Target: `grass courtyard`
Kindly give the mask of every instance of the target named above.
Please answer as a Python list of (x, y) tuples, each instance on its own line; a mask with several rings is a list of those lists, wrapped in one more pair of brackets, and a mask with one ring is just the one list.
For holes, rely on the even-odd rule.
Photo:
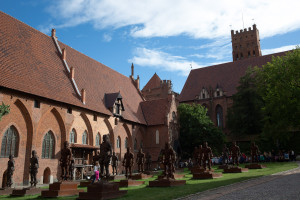
[[(186, 185), (182, 186), (165, 188), (151, 188), (147, 187), (149, 181), (155, 180), (157, 176), (155, 176), (152, 178), (145, 180), (145, 184), (140, 186), (125, 188), (121, 188), (121, 190), (128, 190), (128, 194), (119, 199), (137, 200), (143, 199), (156, 200), (158, 199), (163, 200), (172, 199), (203, 191), (214, 188), (238, 182), (253, 178), (256, 178), (295, 168), (298, 167), (298, 164), (294, 162), (285, 162), (283, 163), (266, 163), (267, 168), (261, 169), (249, 170), (249, 172), (233, 174), (223, 174), (223, 178), (204, 180), (195, 180), (191, 179), (192, 175), (186, 168), (184, 172), (185, 176), (182, 180), (186, 180), (187, 181)], [(16, 199), (20, 200), (27, 199), (44, 199), (36, 195), (31, 196), (14, 198), (7, 196), (0, 196), (0, 199)], [(66, 199), (70, 200), (72, 199), (76, 199), (77, 195), (72, 197), (62, 197), (57, 199)], [(214, 168), (215, 172), (221, 172), (224, 170), (218, 170), (216, 165)], [(245, 165), (240, 165), (243, 167)], [(87, 188), (80, 188), (83, 189)]]

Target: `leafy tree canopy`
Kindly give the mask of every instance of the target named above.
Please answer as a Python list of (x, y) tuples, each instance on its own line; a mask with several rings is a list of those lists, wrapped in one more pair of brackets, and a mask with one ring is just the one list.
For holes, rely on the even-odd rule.
[(2, 105), (0, 105), (0, 122), (2, 118), (2, 117), (10, 112), (10, 106), (9, 105), (5, 105), (2, 101)]
[(219, 154), (221, 153), (224, 141), (224, 136), (221, 130), (215, 127), (213, 123), (210, 119), (206, 114), (208, 109), (200, 105), (196, 104), (191, 105), (187, 104), (180, 104), (178, 108), (180, 119), (180, 142), (182, 150), (183, 156), (185, 158), (191, 157), (194, 147), (197, 147), (207, 141), (209, 145), (212, 149), (215, 154)]

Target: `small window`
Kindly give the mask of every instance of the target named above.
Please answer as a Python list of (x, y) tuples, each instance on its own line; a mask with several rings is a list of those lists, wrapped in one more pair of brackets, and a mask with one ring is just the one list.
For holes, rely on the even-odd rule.
[(87, 131), (84, 131), (83, 135), (82, 136), (82, 144), (87, 144)]
[(236, 54), (236, 60), (239, 60), (239, 56), (240, 55)]
[(70, 133), (70, 137), (69, 135), (70, 138), (69, 139), (70, 143), (76, 143), (77, 142), (77, 138), (76, 133), (74, 129), (73, 128), (71, 132)]
[(159, 144), (159, 132), (160, 131), (156, 130), (156, 144)]
[(220, 91), (217, 91), (217, 97), (221, 96), (220, 95)]
[(128, 146), (128, 138), (126, 136), (125, 141), (124, 145), (126, 149)]
[(118, 137), (117, 140), (117, 148), (120, 148), (120, 137)]
[(101, 142), (101, 140), (100, 142), (101, 137), (99, 132), (96, 136), (95, 142), (95, 146), (100, 146)]
[(96, 121), (97, 121), (97, 114), (94, 114), (93, 116), (93, 120)]
[(253, 56), (255, 56), (255, 50), (253, 50)]
[(205, 93), (202, 94), (202, 99), (205, 99)]
[(132, 130), (135, 130), (135, 125), (133, 124), (132, 126)]
[(67, 110), (67, 113), (72, 114), (72, 108), (70, 106)]
[(36, 108), (40, 108), (40, 101), (38, 100), (34, 100), (34, 107)]
[(43, 140), (42, 149), (42, 158), (47, 159), (52, 159), (54, 155), (55, 149), (54, 151), (55, 143), (53, 133), (50, 131), (46, 133)]
[(248, 57), (252, 56), (250, 55), (250, 51), (248, 51)]

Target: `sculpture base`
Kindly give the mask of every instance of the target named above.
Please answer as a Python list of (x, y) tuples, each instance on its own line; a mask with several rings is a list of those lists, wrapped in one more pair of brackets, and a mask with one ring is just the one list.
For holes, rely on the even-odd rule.
[(193, 179), (209, 179), (218, 178), (222, 177), (222, 173), (214, 173), (211, 171), (204, 171), (206, 172), (198, 173), (193, 174)]
[(151, 178), (154, 176), (145, 174), (141, 173), (138, 173), (140, 174), (135, 174), (131, 176), (131, 179), (133, 180), (146, 179)]
[(101, 182), (88, 185), (87, 192), (80, 192), (79, 195), (78, 200), (92, 200), (105, 199), (109, 199), (118, 198), (123, 196), (128, 193), (126, 192), (128, 191), (121, 191), (119, 190), (119, 186), (117, 183), (113, 183), (105, 182), (101, 181)]
[(201, 167), (197, 167), (199, 168), (195, 168), (191, 169), (191, 173), (194, 174), (203, 173), (209, 171), (213, 172), (214, 170), (213, 169), (209, 170), (207, 170)]
[(235, 167), (228, 167), (226, 170), (225, 168), (223, 173), (237, 173), (248, 172), (248, 169), (247, 168)]
[(12, 192), (11, 196), (21, 196), (32, 195), (41, 194), (41, 192), (45, 190), (45, 189), (30, 187), (28, 188), (18, 189), (14, 189)]
[[(80, 181), (80, 182), (79, 186), (82, 187), (86, 187), (92, 183), (92, 181), (90, 180), (86, 180), (88, 181)], [(97, 180), (94, 181), (97, 182)]]
[(250, 164), (245, 166), (245, 168), (252, 169), (261, 169), (266, 168), (266, 166), (256, 163), (252, 163)]
[(167, 187), (178, 186), (185, 185), (186, 184), (186, 180), (182, 180), (168, 179), (160, 179), (162, 180), (149, 181), (149, 187)]
[(121, 180), (119, 183), (119, 187), (123, 187), (134, 186), (138, 186), (144, 184), (145, 181), (138, 181), (130, 179), (125, 179), (127, 180)]
[[(185, 175), (183, 174), (174, 174), (174, 179), (179, 179), (184, 178)], [(166, 177), (163, 175), (159, 175), (158, 178), (158, 180), (164, 179)]]
[(217, 168), (220, 169), (226, 169), (230, 167), (227, 165), (221, 165)]
[(42, 191), (41, 196), (44, 197), (53, 197), (70, 196), (74, 196), (79, 194), (79, 192), (83, 192), (85, 190), (78, 190), (77, 187), (78, 183), (70, 182), (57, 182), (49, 185), (49, 190), (45, 191)]
[(8, 195), (12, 194), (12, 193), (14, 189), (15, 188), (0, 188), (0, 195)]

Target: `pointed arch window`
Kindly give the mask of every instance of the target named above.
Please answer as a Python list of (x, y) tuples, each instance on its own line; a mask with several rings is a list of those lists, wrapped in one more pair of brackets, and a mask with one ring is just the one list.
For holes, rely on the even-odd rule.
[(77, 141), (77, 135), (75, 129), (71, 129), (73, 130), (70, 132), (70, 140), (69, 138), (70, 143), (76, 143)]
[(126, 136), (125, 141), (125, 148), (129, 147), (128, 146), (128, 138)]
[(121, 145), (120, 141), (120, 137), (118, 135), (117, 142), (117, 148), (120, 148), (120, 143)]
[(83, 135), (82, 136), (82, 144), (87, 144), (87, 131), (84, 131)]
[(96, 146), (100, 146), (101, 140), (100, 142), (101, 138), (100, 134), (99, 132), (96, 136), (95, 144)]
[(54, 152), (54, 136), (52, 132), (53, 131), (50, 131), (46, 133), (43, 139), (42, 154), (42, 158), (49, 159), (53, 158)]
[(13, 125), (9, 127), (4, 134), (3, 138), (2, 139), (1, 148), (1, 152), (0, 157), (5, 158), (3, 157), (8, 157), (11, 155), (12, 155), (17, 158), (18, 152), (19, 137), (18, 134), (17, 130)]
[(223, 128), (223, 110), (221, 106), (219, 105), (217, 105), (216, 110), (216, 118), (217, 126), (221, 128)]

